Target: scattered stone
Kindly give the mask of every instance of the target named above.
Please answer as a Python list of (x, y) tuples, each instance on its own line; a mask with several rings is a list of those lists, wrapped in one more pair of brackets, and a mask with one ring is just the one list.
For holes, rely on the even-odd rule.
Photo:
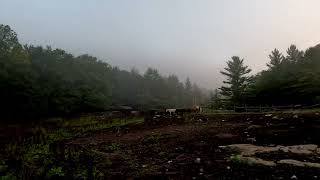
[(296, 154), (301, 154), (308, 155), (316, 152), (318, 146), (313, 144), (308, 144), (306, 145), (301, 145), (289, 146), (280, 148), (281, 151), (288, 153), (288, 152)]
[(297, 113), (296, 115), (293, 116), (293, 118), (297, 119), (298, 117)]
[(258, 129), (264, 127), (260, 125), (252, 125), (248, 127), (247, 130)]
[(142, 165), (142, 168), (148, 167), (146, 165)]
[(283, 159), (285, 160), (281, 160), (276, 163), (281, 164), (291, 165), (299, 167), (305, 167), (316, 168), (320, 169), (320, 163), (319, 163), (303, 162), (291, 159)]
[(199, 164), (201, 161), (201, 159), (200, 158), (196, 158), (195, 163)]
[(222, 134), (217, 134), (215, 137), (222, 139), (230, 139), (236, 137), (237, 135), (230, 134), (226, 133), (220, 133)]
[(273, 119), (279, 119), (279, 117), (278, 116), (274, 116), (274, 117), (271, 118)]
[(172, 160), (171, 160), (167, 162), (170, 163), (168, 164), (172, 163)]
[(298, 179), (297, 176), (294, 175), (290, 178), (293, 179)]
[(229, 170), (232, 168), (229, 166), (225, 167)]
[(240, 159), (239, 160), (240, 162), (251, 165), (257, 165), (268, 166), (273, 167), (271, 166), (276, 166), (276, 163), (272, 161), (269, 161), (258, 158), (253, 157), (249, 157), (239, 156)]
[(256, 142), (256, 139), (254, 138), (247, 138), (247, 141), (254, 142)]
[(266, 114), (265, 117), (271, 117), (273, 115), (271, 114)]
[(204, 172), (203, 168), (200, 168), (199, 170), (200, 172)]
[(317, 153), (320, 148), (316, 148), (319, 146), (312, 144), (303, 145), (287, 146), (277, 146), (273, 147), (263, 146), (258, 146), (250, 144), (231, 144), (233, 145), (229, 145), (222, 148), (224, 149), (228, 149), (236, 151), (241, 153), (241, 155), (250, 156), (252, 156), (256, 154), (257, 153), (264, 153), (280, 151), (287, 153), (292, 153), (297, 154), (308, 155), (313, 153)]

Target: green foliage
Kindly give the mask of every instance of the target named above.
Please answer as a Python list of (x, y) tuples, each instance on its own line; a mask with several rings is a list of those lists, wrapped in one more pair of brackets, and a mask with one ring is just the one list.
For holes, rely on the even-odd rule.
[[(275, 55), (270, 56), (272, 66), (269, 66), (269, 69), (260, 73), (254, 77), (253, 81), (248, 89), (247, 103), (252, 104), (286, 105), (295, 104), (310, 105), (319, 103), (316, 97), (320, 94), (320, 45), (307, 49), (305, 53), (299, 50), (293, 44), (288, 48), (286, 57), (282, 59), (280, 64), (275, 65), (274, 61)], [(281, 52), (277, 52), (279, 58), (280, 56)], [(274, 50), (271, 54), (275, 54)]]
[(119, 150), (120, 147), (119, 144), (115, 143), (111, 143), (111, 144), (106, 145), (104, 148), (105, 151), (109, 152), (113, 152)]
[(122, 70), (116, 67), (112, 67), (107, 63), (87, 54), (78, 56), (77, 57), (60, 49), (52, 49), (50, 46), (46, 47), (27, 45), (22, 46), (19, 42), (16, 33), (8, 26), (0, 25), (0, 99), (1, 115), (7, 118), (27, 118), (69, 115), (85, 112), (99, 111), (107, 109), (112, 105), (127, 105), (139, 108), (161, 108), (191, 106), (193, 99), (197, 99), (197, 104), (203, 103), (206, 99), (204, 95), (204, 91), (195, 84), (193, 89), (189, 78), (185, 86), (174, 74), (167, 77), (161, 75), (156, 69), (148, 68), (146, 72), (142, 75), (134, 69), (130, 72)]
[(227, 80), (223, 82), (229, 86), (223, 86), (220, 88), (221, 92), (221, 96), (222, 95), (226, 97), (229, 98), (230, 103), (235, 104), (239, 104), (243, 103), (243, 98), (245, 90), (249, 80), (249, 77), (246, 75), (251, 72), (251, 69), (244, 65), (244, 60), (236, 56), (233, 56), (232, 59), (227, 62), (227, 67), (223, 69), (226, 71), (221, 71), (221, 74), (225, 75), (227, 78)]
[(270, 60), (270, 61), (267, 65), (270, 69), (277, 68), (279, 67), (285, 58), (284, 57), (279, 51), (278, 49), (274, 49), (269, 56)]
[[(106, 122), (100, 121), (94, 116), (86, 116), (79, 118), (70, 120), (69, 124), (67, 120), (57, 118), (49, 120), (50, 124), (55, 124), (54, 121), (57, 121), (60, 126), (55, 129), (46, 129), (44, 125), (35, 129), (44, 129), (45, 134), (43, 136), (44, 140), (40, 141), (35, 140), (37, 136), (33, 136), (23, 140), (6, 144), (0, 160), (0, 172), (2, 176), (0, 179), (34, 179), (57, 178), (58, 176), (62, 176), (66, 177), (71, 176), (77, 178), (87, 178), (88, 174), (86, 163), (83, 157), (90, 157), (95, 162), (100, 162), (103, 158), (104, 165), (108, 166), (112, 164), (108, 159), (104, 159), (106, 154), (100, 152), (88, 149), (87, 151), (83, 151), (83, 149), (73, 150), (71, 154), (65, 152), (64, 156), (65, 161), (61, 161), (60, 157), (53, 152), (49, 145), (56, 142), (63, 142), (71, 138), (78, 136), (82, 136), (86, 133), (99, 131), (104, 129), (113, 127), (120, 128), (129, 124), (136, 124), (144, 122), (142, 118), (128, 119), (113, 119), (112, 122)], [(103, 179), (104, 175), (95, 165), (93, 168), (93, 174), (96, 179)], [(105, 151), (117, 151), (121, 145), (113, 143), (105, 147)], [(15, 165), (8, 165), (6, 160), (10, 160), (10, 162), (15, 162)], [(36, 134), (38, 136), (38, 131), (30, 131)], [(79, 124), (76, 123), (78, 120)]]
[(236, 155), (232, 155), (230, 158), (231, 161), (235, 163), (239, 163), (240, 164), (242, 160), (241, 159), (242, 156), (238, 154), (234, 154)]
[(214, 92), (210, 92), (210, 99), (209, 108), (212, 109), (218, 109), (222, 107), (222, 100), (218, 89), (217, 88)]
[(64, 176), (65, 175), (62, 169), (62, 167), (54, 167), (52, 168), (48, 171), (46, 176), (48, 177), (46, 178), (50, 178), (54, 176)]

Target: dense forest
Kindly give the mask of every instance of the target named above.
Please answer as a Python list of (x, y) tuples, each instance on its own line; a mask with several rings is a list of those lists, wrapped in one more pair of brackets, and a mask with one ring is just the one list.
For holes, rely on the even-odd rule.
[(148, 68), (144, 74), (140, 74), (135, 68), (130, 71), (122, 70), (96, 58), (87, 54), (78, 56), (75, 56), (61, 49), (54, 49), (47, 47), (20, 44), (16, 34), (8, 25), (0, 25), (0, 105), (2, 117), (14, 118), (15, 117), (44, 117), (60, 115), (67, 115), (82, 112), (91, 112), (104, 110), (111, 107), (123, 105), (141, 109), (152, 108), (166, 108), (189, 107), (196, 104), (200, 104), (206, 101), (208, 93), (187, 78), (185, 82), (181, 82), (176, 75), (163, 76), (156, 69)]
[(213, 101), (213, 104), (228, 105), (270, 105), (314, 105), (320, 103), (320, 45), (308, 48), (305, 52), (300, 50), (294, 45), (291, 45), (287, 50), (284, 56), (278, 49), (274, 49), (269, 56), (270, 61), (267, 65), (268, 69), (261, 72), (253, 76), (249, 75), (251, 69), (244, 65), (244, 60), (236, 56), (227, 62), (227, 67), (221, 73), (227, 77), (227, 79), (222, 87), (210, 96)]
[[(75, 56), (61, 49), (54, 49), (47, 47), (28, 45), (22, 45), (18, 40), (17, 34), (7, 25), (0, 25), (0, 100), (1, 115), (8, 118), (23, 117), (43, 117), (74, 114), (82, 112), (91, 112), (105, 110), (111, 107), (123, 105), (141, 109), (189, 107), (197, 104), (207, 105), (209, 93), (187, 78), (185, 82), (181, 82), (176, 75), (163, 76), (156, 69), (148, 68), (142, 75), (134, 68), (130, 71), (120, 69), (87, 54)], [(320, 103), (320, 45), (309, 48), (305, 51), (299, 50), (294, 44), (287, 49), (286, 54), (282, 54), (278, 49), (274, 49), (269, 56), (270, 61), (267, 65), (267, 69), (254, 75), (249, 75), (251, 70), (240, 57), (234, 56), (227, 62), (227, 66), (221, 73), (227, 77), (222, 87), (211, 93), (211, 108), (229, 107), (235, 105), (311, 105)]]

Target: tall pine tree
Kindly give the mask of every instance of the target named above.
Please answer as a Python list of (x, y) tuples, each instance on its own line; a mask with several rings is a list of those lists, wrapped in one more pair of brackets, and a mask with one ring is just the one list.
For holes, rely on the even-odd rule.
[(251, 68), (250, 70), (247, 65), (246, 67), (243, 62), (244, 60), (239, 58), (238, 56), (233, 56), (232, 59), (227, 62), (227, 67), (223, 69), (226, 71), (219, 71), (228, 78), (227, 79), (227, 80), (222, 82), (227, 85), (229, 86), (223, 86), (220, 88), (221, 92), (221, 96), (222, 95), (228, 98), (229, 102), (233, 104), (241, 104), (243, 99), (243, 94), (247, 83), (248, 83), (249, 79), (250, 78), (246, 75), (251, 72)]
[(269, 56), (270, 60), (269, 64), (268, 62), (267, 65), (270, 69), (273, 69), (279, 67), (281, 63), (285, 57), (280, 53), (278, 49), (274, 49)]

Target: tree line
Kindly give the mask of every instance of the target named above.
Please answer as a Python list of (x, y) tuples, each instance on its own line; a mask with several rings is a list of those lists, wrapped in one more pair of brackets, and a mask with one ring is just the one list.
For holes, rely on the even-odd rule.
[(282, 54), (278, 49), (274, 49), (269, 56), (270, 61), (267, 64), (267, 69), (260, 72), (255, 75), (250, 75), (251, 69), (244, 64), (244, 60), (236, 56), (232, 57), (231, 60), (227, 61), (227, 67), (221, 72), (226, 78), (223, 86), (211, 94), (212, 107), (230, 107), (234, 105), (288, 105), (312, 105), (320, 103), (320, 44), (309, 48), (305, 51), (300, 50), (294, 45), (292, 45), (287, 49), (286, 54)]
[(114, 106), (124, 105), (142, 109), (149, 108), (166, 108), (189, 107), (195, 104), (204, 103), (207, 97), (204, 89), (200, 88), (197, 84), (192, 83), (188, 77), (185, 82), (181, 82), (176, 75), (163, 76), (155, 69), (149, 68), (141, 75), (135, 68), (130, 71), (122, 70), (96, 58), (87, 54), (78, 56), (75, 56), (61, 49), (54, 49), (47, 47), (28, 45), (22, 45), (18, 40), (17, 34), (7, 25), (0, 25), (0, 102), (1, 116), (10, 118), (19, 117), (43, 117), (74, 114), (81, 112), (91, 112), (104, 110)]

